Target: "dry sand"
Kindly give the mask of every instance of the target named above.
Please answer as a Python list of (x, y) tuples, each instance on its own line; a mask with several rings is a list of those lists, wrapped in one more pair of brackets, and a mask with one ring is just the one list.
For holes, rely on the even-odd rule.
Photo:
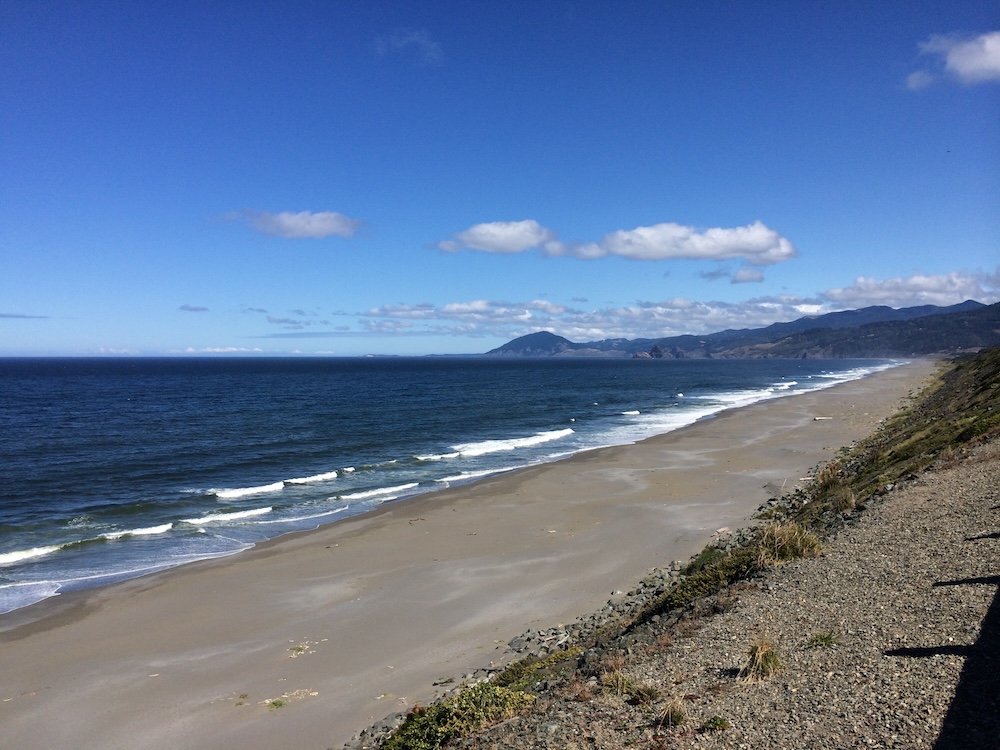
[(935, 365), (918, 362), (833, 388), (744, 407), (636, 445), (592, 451), (573, 458), (406, 501), (311, 532), (289, 535), (229, 558), (198, 563), (105, 588), (62, 596), (0, 617), (0, 747), (51, 748), (244, 749), (290, 747), (306, 750), (337, 747), (373, 720), (436, 696), (438, 678), (455, 677), (501, 658), (507, 641), (530, 627), (547, 627), (598, 609), (613, 590), (629, 588), (650, 569), (696, 553), (719, 527), (740, 527), (763, 501), (795, 486), (816, 464), (834, 456), (837, 449), (867, 435), (925, 382)]

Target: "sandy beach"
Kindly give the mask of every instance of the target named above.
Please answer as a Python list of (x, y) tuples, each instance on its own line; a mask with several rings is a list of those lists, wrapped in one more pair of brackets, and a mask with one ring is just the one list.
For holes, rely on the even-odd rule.
[(628, 589), (651, 568), (693, 555), (721, 528), (741, 526), (765, 500), (791, 490), (815, 465), (834, 456), (837, 449), (867, 435), (934, 372), (933, 362), (917, 362), (826, 390), (758, 403), (634, 445), (592, 451), (566, 460), (427, 495), (313, 531), (283, 537), (226, 559), (207, 561), (101, 589), (64, 595), (0, 617), (0, 746), (24, 748), (336, 748), (375, 719), (430, 699), (445, 689), (433, 684), (502, 659), (507, 641), (528, 628), (551, 626), (600, 608), (614, 590)]

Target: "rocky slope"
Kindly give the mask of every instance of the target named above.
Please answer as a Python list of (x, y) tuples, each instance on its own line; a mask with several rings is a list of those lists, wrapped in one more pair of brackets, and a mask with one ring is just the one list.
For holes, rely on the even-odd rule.
[(501, 672), (469, 674), (442, 704), (391, 718), (349, 743), (348, 748), (616, 748), (632, 746), (658, 748), (994, 748), (1000, 732), (1000, 439), (1000, 349), (952, 365), (937, 384), (875, 434), (819, 471), (810, 487), (760, 508), (760, 526), (720, 539), (687, 565), (654, 572), (627, 594), (616, 595), (603, 610), (570, 625), (524, 634), (509, 646), (524, 656)]

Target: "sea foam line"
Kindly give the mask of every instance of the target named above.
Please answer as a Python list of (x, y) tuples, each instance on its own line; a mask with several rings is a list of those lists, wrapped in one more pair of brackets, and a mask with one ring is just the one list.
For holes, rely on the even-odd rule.
[(401, 485), (359, 492), (350, 494), (342, 495), (340, 499), (347, 500), (361, 500), (404, 492), (419, 486), (419, 482), (414, 482)]
[(194, 525), (201, 525), (207, 523), (222, 521), (227, 521), (267, 514), (273, 510), (272, 505), (267, 507), (235, 512), (209, 514), (200, 518), (188, 519), (184, 519), (180, 522)]
[(284, 488), (285, 484), (283, 481), (269, 484), (251, 487), (231, 489), (219, 489), (211, 491), (215, 496), (222, 499), (230, 499), (242, 497), (250, 495), (268, 493), (280, 491)]
[(501, 468), (468, 471), (455, 475), (438, 478), (433, 481), (441, 483), (462, 482), (493, 475), (517, 470), (524, 467), (499, 467)]
[(339, 477), (339, 471), (331, 471), (306, 477), (289, 479), (284, 481), (284, 484), (299, 485), (307, 484), (330, 481)]
[(332, 510), (305, 516), (297, 516), (293, 517), (272, 519), (255, 522), (255, 525), (262, 525), (285, 524), (292, 523), (319, 518), (334, 515), (345, 511), (351, 506), (345, 506)]
[(570, 427), (565, 429), (541, 432), (529, 437), (508, 439), (498, 439), (455, 445), (451, 447), (461, 456), (479, 456), (492, 453), (515, 450), (520, 448), (529, 447), (564, 438), (575, 433)]
[(114, 540), (129, 536), (138, 536), (155, 535), (165, 533), (169, 531), (173, 528), (173, 523), (168, 523), (155, 526), (113, 532), (100, 533), (100, 537), (109, 540)]

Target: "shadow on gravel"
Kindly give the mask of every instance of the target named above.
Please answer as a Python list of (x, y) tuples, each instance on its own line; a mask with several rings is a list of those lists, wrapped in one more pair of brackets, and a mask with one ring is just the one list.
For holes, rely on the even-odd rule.
[(886, 651), (887, 656), (927, 658), (939, 655), (957, 655), (966, 657), (952, 703), (944, 720), (941, 732), (934, 746), (934, 750), (995, 750), (1000, 736), (1000, 576), (989, 576), (934, 583), (934, 586), (993, 585), (998, 589), (982, 623), (978, 640), (970, 646), (946, 646), (923, 648), (903, 648)]
[(965, 541), (973, 541), (987, 539), (1000, 539), (1000, 532), (995, 532), (993, 533), (987, 534), (971, 537), (966, 538)]

